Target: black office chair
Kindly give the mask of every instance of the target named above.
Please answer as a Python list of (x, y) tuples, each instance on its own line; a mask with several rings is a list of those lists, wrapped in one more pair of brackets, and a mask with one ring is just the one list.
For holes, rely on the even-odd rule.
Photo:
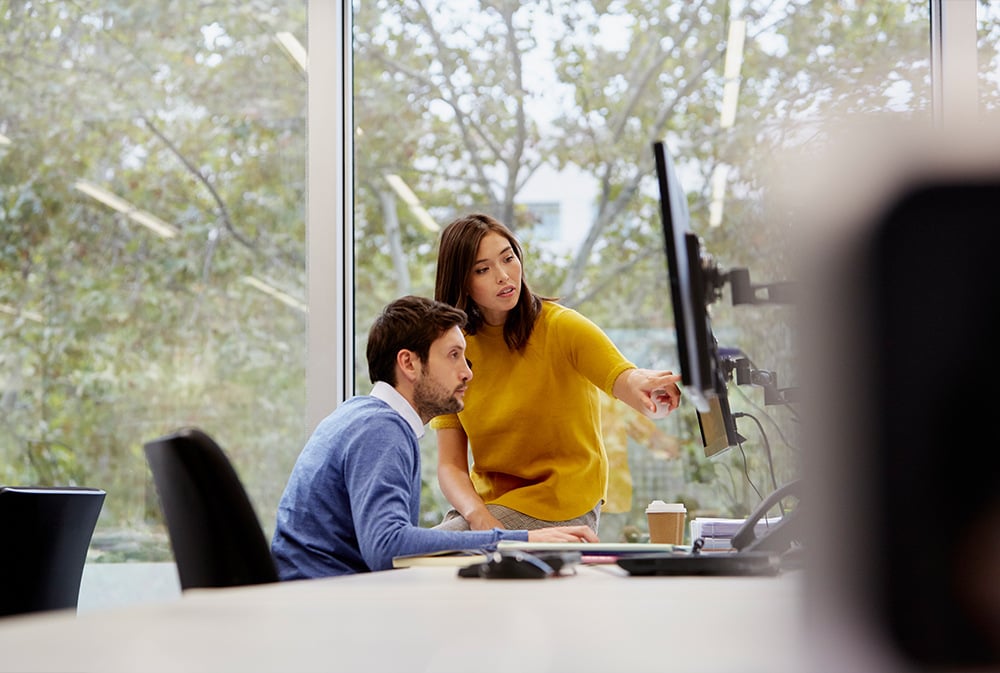
[(33, 487), (1, 486), (0, 491), (0, 528), (4, 541), (0, 557), (0, 617), (40, 611), (77, 608), (80, 586), (87, 553), (106, 492), (99, 489), (76, 487)]
[(191, 428), (144, 443), (144, 451), (151, 469), (175, 558), (182, 590), (194, 588), (215, 588), (276, 582), (278, 578), (267, 541), (251, 503), (234, 469), (219, 445), (203, 431)]

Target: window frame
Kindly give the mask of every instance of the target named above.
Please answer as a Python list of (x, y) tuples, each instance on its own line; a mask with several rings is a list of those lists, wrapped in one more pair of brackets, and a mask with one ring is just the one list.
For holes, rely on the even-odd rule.
[[(309, 0), (308, 19), (309, 46), (307, 139), (307, 291), (309, 310), (307, 329), (307, 420), (309, 431), (339, 403), (355, 393), (354, 301), (353, 150), (353, 3), (330, 3), (326, 0)], [(930, 46), (934, 123), (939, 126), (959, 124), (976, 110), (976, 4), (930, 0)], [(330, 40), (329, 35), (340, 35), (340, 40)]]
[[(309, 0), (308, 15), (307, 189), (306, 202), (307, 299), (309, 311), (307, 323), (306, 418), (308, 433), (341, 402), (354, 393), (354, 319), (353, 136), (352, 94), (353, 88), (353, 70), (352, 7), (323, 0)], [(340, 39), (329, 39), (329, 35), (339, 35)]]

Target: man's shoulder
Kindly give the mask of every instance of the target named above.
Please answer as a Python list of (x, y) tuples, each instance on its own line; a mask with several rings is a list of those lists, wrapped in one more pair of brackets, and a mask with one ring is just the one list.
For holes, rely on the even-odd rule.
[(358, 449), (367, 450), (371, 445), (386, 446), (408, 446), (417, 444), (417, 439), (412, 429), (404, 418), (385, 402), (376, 398), (366, 396), (351, 398), (343, 402), (316, 427), (307, 445), (306, 452), (316, 452), (344, 457), (355, 454)]
[(340, 403), (334, 411), (329, 415), (334, 416), (339, 412), (351, 412), (366, 411), (377, 412), (383, 410), (392, 411), (391, 406), (385, 401), (373, 395), (357, 395), (349, 398)]
[(345, 408), (349, 409), (356, 408), (378, 409), (381, 407), (392, 409), (386, 402), (372, 395), (358, 395), (349, 398), (339, 405), (337, 409)]
[(344, 401), (322, 421), (317, 429), (330, 431), (343, 430), (344, 426), (354, 425), (359, 423), (364, 424), (401, 423), (405, 425), (405, 421), (387, 402), (372, 396), (364, 395), (352, 397)]

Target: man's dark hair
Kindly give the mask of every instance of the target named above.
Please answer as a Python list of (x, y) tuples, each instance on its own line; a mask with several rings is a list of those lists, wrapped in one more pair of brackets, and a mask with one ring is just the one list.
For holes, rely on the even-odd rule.
[(446, 331), (456, 326), (465, 327), (467, 317), (464, 312), (445, 303), (422, 297), (407, 295), (388, 304), (376, 318), (369, 331), (366, 354), (371, 382), (382, 381), (394, 386), (397, 382), (395, 368), (397, 354), (404, 349), (414, 352), (422, 363), (427, 363), (430, 345)]

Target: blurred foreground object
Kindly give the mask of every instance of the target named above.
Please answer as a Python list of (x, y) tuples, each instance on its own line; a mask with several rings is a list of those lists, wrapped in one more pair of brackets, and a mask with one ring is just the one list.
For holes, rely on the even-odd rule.
[(825, 166), (810, 185), (799, 183), (798, 201), (788, 208), (814, 225), (805, 250), (807, 291), (801, 335), (807, 388), (809, 453), (806, 470), (815, 543), (810, 549), (807, 604), (819, 671), (976, 671), (1000, 669), (1000, 455), (991, 431), (1000, 363), (993, 353), (1000, 344), (1000, 279), (996, 257), (1000, 248), (1000, 157), (997, 133), (978, 128), (958, 136), (928, 129), (841, 129), (837, 155), (812, 164)]

